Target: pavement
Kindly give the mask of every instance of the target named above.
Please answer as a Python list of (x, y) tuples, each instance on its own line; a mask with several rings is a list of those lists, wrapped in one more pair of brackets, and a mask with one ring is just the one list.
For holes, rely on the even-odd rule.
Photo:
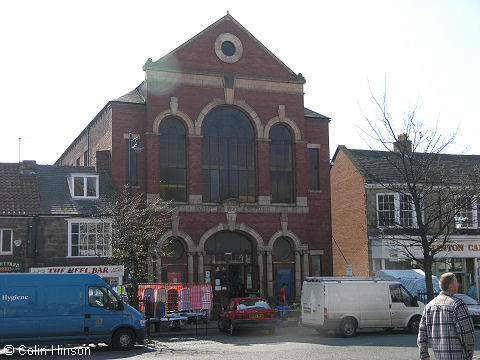
[[(198, 322), (198, 324), (192, 323), (189, 324), (185, 323), (178, 328), (172, 327), (166, 323), (160, 324), (156, 326), (152, 325), (148, 325), (148, 337), (154, 339), (154, 338), (173, 337), (182, 337), (202, 335), (216, 334), (219, 332), (216, 319), (205, 322)], [(299, 327), (299, 319), (291, 319), (286, 321), (277, 321), (277, 328), (294, 327)]]

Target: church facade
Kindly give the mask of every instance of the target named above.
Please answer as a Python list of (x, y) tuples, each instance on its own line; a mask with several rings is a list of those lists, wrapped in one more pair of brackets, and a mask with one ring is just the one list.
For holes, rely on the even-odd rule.
[[(150, 282), (211, 282), (215, 301), (223, 302), (230, 297), (252, 294), (275, 298), (282, 283), (286, 283), (289, 298), (299, 298), (304, 277), (314, 275), (331, 276), (332, 269), (330, 199), (329, 118), (304, 107), (304, 76), (293, 72), (229, 14), (157, 61), (147, 60), (144, 66), (145, 80), (133, 91), (107, 103), (57, 161), (57, 165), (95, 165), (95, 152), (109, 150), (110, 171), (117, 189), (132, 183), (133, 191), (145, 194), (149, 206), (155, 211), (153, 204), (159, 199), (171, 201), (175, 209), (170, 226), (153, 246), (150, 264)], [(139, 138), (144, 148), (141, 153), (129, 152), (130, 138)]]

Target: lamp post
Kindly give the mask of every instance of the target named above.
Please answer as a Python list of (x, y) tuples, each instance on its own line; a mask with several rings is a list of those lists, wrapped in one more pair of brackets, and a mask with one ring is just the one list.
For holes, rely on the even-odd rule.
[(140, 140), (139, 136), (132, 140), (132, 133), (130, 129), (129, 133), (128, 154), (128, 173), (129, 195), (129, 200), (131, 203), (132, 199), (132, 168), (131, 170), (132, 164), (132, 149), (137, 154), (143, 150), (143, 147), (140, 141)]
[[(128, 148), (128, 174), (129, 196), (129, 204), (131, 207), (132, 201), (132, 150), (137, 154), (144, 149), (138, 136), (132, 139), (132, 133), (130, 129), (129, 133)], [(132, 292), (134, 297), (138, 296), (137, 295), (137, 286), (135, 276), (136, 270), (133, 269), (136, 268), (135, 255), (133, 249), (133, 245), (132, 230), (130, 227), (130, 247), (130, 260), (129, 275), (129, 279), (134, 282), (132, 287), (133, 291)], [(133, 302), (134, 307), (138, 308), (138, 303), (136, 299)]]

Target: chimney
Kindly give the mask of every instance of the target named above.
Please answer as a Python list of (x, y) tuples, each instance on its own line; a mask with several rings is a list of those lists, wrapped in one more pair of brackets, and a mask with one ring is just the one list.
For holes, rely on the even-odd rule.
[(36, 161), (34, 160), (23, 160), (22, 164), (23, 168), (23, 169), (28, 170), (35, 170), (36, 168)]
[(109, 171), (110, 169), (110, 151), (108, 150), (103, 150), (101, 151), (96, 151), (96, 171)]
[(394, 141), (394, 151), (397, 152), (405, 154), (411, 154), (412, 150), (412, 142), (408, 139), (407, 134), (399, 134), (395, 143)]

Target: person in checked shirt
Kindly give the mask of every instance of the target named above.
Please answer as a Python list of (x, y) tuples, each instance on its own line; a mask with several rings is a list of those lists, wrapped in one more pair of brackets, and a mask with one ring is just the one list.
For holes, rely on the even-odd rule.
[(441, 290), (440, 294), (426, 305), (421, 319), (417, 341), (421, 360), (429, 360), (428, 343), (430, 342), (437, 360), (469, 360), (473, 358), (474, 344), (474, 326), (466, 305), (463, 301), (454, 296), (458, 291), (458, 282), (454, 273), (445, 273), (440, 277), (439, 282)]

